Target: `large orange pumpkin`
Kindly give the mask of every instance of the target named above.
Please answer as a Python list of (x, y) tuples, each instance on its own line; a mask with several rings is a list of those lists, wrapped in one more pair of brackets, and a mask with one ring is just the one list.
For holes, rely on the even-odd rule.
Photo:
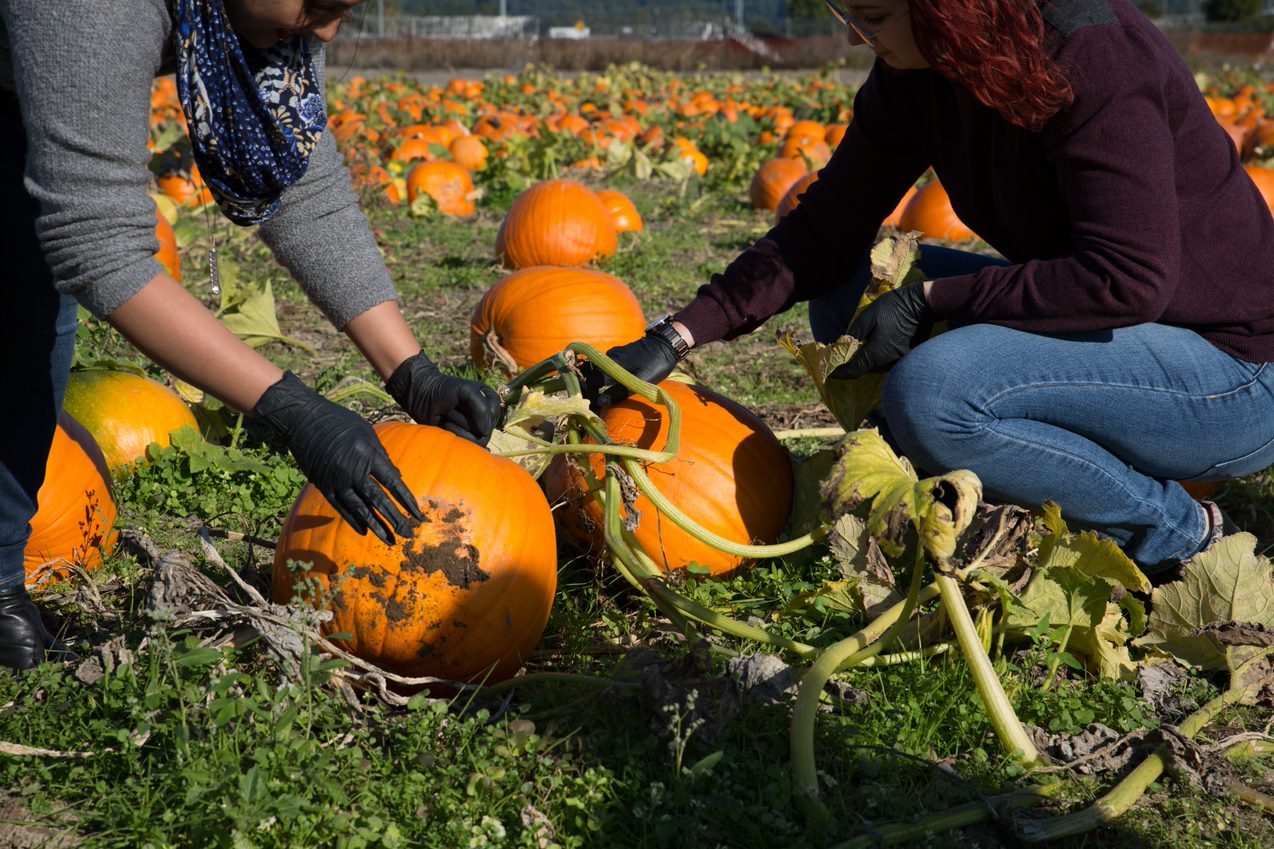
[(497, 259), (507, 267), (520, 268), (543, 265), (578, 266), (613, 255), (618, 246), (616, 231), (606, 207), (593, 191), (577, 181), (559, 179), (540, 182), (528, 188), (514, 201), (499, 230), (496, 243)]
[(417, 164), (407, 176), (408, 201), (412, 204), (421, 193), (429, 195), (437, 204), (439, 210), (445, 214), (464, 217), (473, 215), (476, 210), (473, 197), (474, 185), (469, 172), (456, 163), (444, 159)]
[[(668, 463), (645, 467), (655, 487), (695, 521), (725, 538), (738, 543), (775, 543), (786, 522), (793, 499), (793, 479), (788, 454), (764, 423), (745, 408), (707, 389), (669, 380), (661, 384), (681, 407), (682, 423), (678, 456)], [(693, 561), (708, 568), (714, 576), (725, 576), (745, 565), (743, 558), (725, 554), (697, 540), (663, 516), (645, 496), (638, 497), (634, 506), (641, 516), (635, 534), (643, 549), (663, 570), (682, 570)], [(545, 484), (551, 501), (568, 499), (568, 507), (557, 510), (564, 537), (599, 551), (603, 548), (602, 510), (586, 491), (583, 473), (558, 455), (546, 473)], [(668, 429), (666, 408), (640, 398), (631, 398), (608, 409), (602, 419), (613, 441), (659, 450), (665, 446)], [(594, 474), (604, 479), (603, 459), (595, 455), (590, 459)]]
[(71, 373), (62, 408), (88, 430), (102, 450), (108, 467), (112, 472), (143, 458), (147, 447), (154, 441), (166, 446), (171, 445), (169, 433), (186, 425), (199, 428), (194, 414), (176, 393), (156, 381), (133, 373), (117, 371), (83, 371)]
[[(324, 634), (349, 633), (341, 643), (348, 651), (394, 673), (412, 677), (431, 676), (463, 681), (499, 681), (512, 675), (525, 662), (543, 634), (556, 588), (557, 564), (556, 539), (550, 509), (535, 480), (521, 467), (443, 429), (399, 422), (377, 424), (376, 432), (425, 516), (411, 537), (386, 546), (374, 536), (356, 534), (312, 485), (304, 486), (284, 524), (276, 550), (272, 592), (277, 603), (289, 602), (299, 581), (308, 577), (325, 598), (334, 590), (330, 604), (334, 617), (323, 626)], [(308, 571), (290, 571), (288, 561), (309, 565)]]
[(114, 526), (117, 510), (111, 487), (111, 477), (101, 450), (89, 432), (64, 411), (60, 417), (46, 464), (45, 478), (37, 495), (38, 510), (31, 521), (31, 535), (24, 550), (24, 565), (28, 581), (58, 580), (59, 570), (54, 566), (44, 570), (45, 565), (65, 561), (87, 570), (101, 565), (103, 554), (109, 554), (114, 548), (117, 536)]
[(470, 352), (473, 362), (481, 368), (489, 368), (495, 360), (489, 340), (499, 346), (523, 369), (562, 351), (572, 341), (586, 342), (603, 350), (638, 339), (644, 334), (645, 322), (640, 305), (630, 289), (618, 277), (593, 269), (544, 266), (523, 269), (509, 275), (487, 290), (471, 315)]
[(900, 229), (904, 231), (920, 230), (926, 238), (953, 241), (970, 241), (977, 238), (976, 234), (961, 221), (953, 209), (948, 194), (936, 177), (918, 189), (901, 215)]
[(760, 166), (752, 180), (748, 191), (753, 208), (774, 211), (791, 185), (809, 170), (804, 161), (798, 158), (785, 158), (781, 157), (767, 161)]
[(595, 193), (607, 209), (617, 233), (630, 232), (641, 232), (644, 228), (644, 223), (638, 211), (630, 198), (620, 191), (611, 189), (603, 189)]

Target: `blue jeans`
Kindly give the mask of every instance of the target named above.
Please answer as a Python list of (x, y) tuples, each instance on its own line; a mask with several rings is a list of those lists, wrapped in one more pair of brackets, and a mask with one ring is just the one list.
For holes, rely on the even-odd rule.
[(58, 294), (36, 235), (35, 222), (38, 206), (24, 189), (25, 135), (15, 96), (0, 91), (0, 256), (4, 257), (4, 269), (0, 274), (0, 397), (8, 409), (0, 418), (0, 589), (8, 589), (24, 582), (23, 552), (30, 532), (29, 522), (36, 510), (36, 497), (45, 474), (46, 463), (68, 377), (75, 341), (77, 312), (75, 300)]
[[(1151, 572), (1193, 555), (1205, 544), (1208, 529), (1205, 511), (1176, 481), (1218, 481), (1255, 473), (1274, 463), (1274, 365), (1246, 362), (1223, 352), (1190, 330), (1153, 323), (1090, 333), (1043, 335), (978, 323), (954, 329), (920, 345), (894, 366), (885, 383), (882, 411), (892, 441), (917, 465), (935, 474), (963, 467), (979, 475), (987, 497), (1032, 508), (1055, 500), (1072, 528), (1093, 529), (1111, 538), (1142, 567)], [(1001, 261), (964, 254), (953, 273), (945, 255), (929, 265), (927, 251), (919, 261), (931, 279)], [(828, 332), (833, 320), (811, 301), (811, 324), (816, 334)]]

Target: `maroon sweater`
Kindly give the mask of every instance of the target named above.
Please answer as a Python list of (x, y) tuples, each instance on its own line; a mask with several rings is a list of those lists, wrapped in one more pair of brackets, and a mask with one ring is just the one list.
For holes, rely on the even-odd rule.
[(1075, 100), (1037, 133), (1014, 127), (933, 69), (896, 71), (878, 61), (855, 99), (853, 120), (835, 154), (793, 212), (698, 291), (696, 299), (677, 315), (699, 343), (742, 335), (795, 303), (826, 293), (845, 281), (906, 189), (932, 165), (960, 218), (1014, 265), (934, 281), (930, 299), (936, 311), (956, 324), (989, 323), (1040, 333), (1087, 331), (1154, 322), (1190, 328), (1232, 355), (1254, 362), (1274, 361), (1274, 219), (1209, 109), (1185, 63), (1156, 28), (1127, 0), (1052, 0), (1043, 4), (1050, 50), (1074, 88)]

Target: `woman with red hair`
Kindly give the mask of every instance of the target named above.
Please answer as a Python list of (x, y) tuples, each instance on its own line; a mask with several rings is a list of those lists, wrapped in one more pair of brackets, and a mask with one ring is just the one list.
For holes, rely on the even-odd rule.
[[(833, 157), (796, 209), (700, 290), (690, 305), (610, 355), (643, 378), (659, 381), (692, 347), (749, 332), (798, 301), (809, 301), (814, 336), (827, 343), (846, 333), (863, 341), (858, 354), (832, 376), (846, 379), (888, 369), (880, 423), (903, 454), (931, 474), (964, 467), (980, 475), (987, 497), (1031, 507), (1055, 500), (1070, 523), (1109, 535), (1146, 571), (1164, 576), (1232, 529), (1215, 504), (1194, 500), (1177, 481), (1219, 481), (1258, 472), (1274, 462), (1274, 325), (1274, 221), (1181, 57), (1129, 0), (857, 0), (837, 10), (854, 44), (867, 44), (878, 58), (854, 102), (854, 119)], [(883, 296), (853, 318), (868, 277), (865, 257), (882, 219), (929, 167), (942, 181), (960, 218), (1002, 255), (1000, 259), (925, 246), (920, 261), (926, 280)], [(930, 340), (929, 330), (942, 319), (953, 329)], [(611, 387), (599, 387), (602, 404), (617, 396)]]

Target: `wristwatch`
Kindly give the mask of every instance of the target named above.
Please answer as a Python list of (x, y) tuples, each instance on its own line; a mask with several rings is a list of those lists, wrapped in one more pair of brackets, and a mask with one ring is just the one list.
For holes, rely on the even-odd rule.
[(651, 323), (646, 329), (646, 334), (662, 338), (671, 345), (678, 361), (684, 359), (690, 351), (690, 346), (672, 323), (672, 314), (666, 314)]

